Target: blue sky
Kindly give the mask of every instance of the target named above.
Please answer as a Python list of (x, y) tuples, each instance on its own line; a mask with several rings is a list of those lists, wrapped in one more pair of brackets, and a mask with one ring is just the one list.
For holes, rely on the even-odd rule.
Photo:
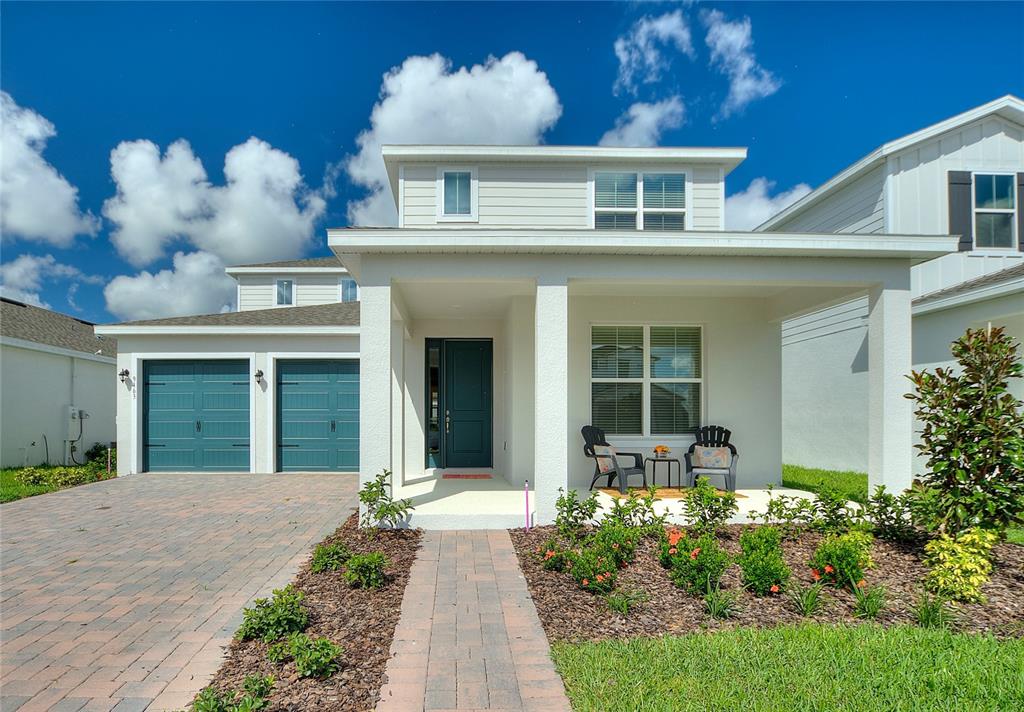
[(325, 253), (324, 227), (387, 219), (387, 196), (380, 196), (376, 141), (597, 143), (601, 140), (666, 145), (737, 145), (750, 147), (749, 158), (727, 179), (736, 221), (754, 219), (826, 179), (879, 144), (1010, 92), (1024, 96), (1024, 3), (644, 3), (116, 4), (3, 3), (0, 7), (0, 83), (4, 96), (4, 214), (2, 251), (4, 292), (99, 322), (230, 308), (234, 290), (218, 274), (224, 264)]

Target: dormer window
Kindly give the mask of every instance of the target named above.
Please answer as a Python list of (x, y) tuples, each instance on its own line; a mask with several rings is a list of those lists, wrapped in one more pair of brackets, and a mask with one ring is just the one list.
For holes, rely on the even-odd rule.
[(357, 285), (354, 279), (348, 278), (342, 278), (340, 281), (340, 300), (343, 302), (353, 302), (358, 300), (358, 296)]
[(976, 248), (1014, 248), (1016, 244), (1014, 232), (1016, 202), (1014, 174), (974, 174), (974, 236)]
[(614, 230), (678, 231), (686, 229), (686, 177), (684, 173), (598, 171), (593, 173), (594, 199), (594, 228), (600, 230)]
[(275, 304), (278, 306), (290, 306), (294, 304), (294, 284), (293, 280), (287, 279), (278, 279), (275, 285)]
[(477, 221), (477, 201), (478, 189), (476, 169), (472, 168), (459, 167), (457, 168), (442, 168), (438, 170), (437, 184), (438, 204), (437, 218), (441, 221)]

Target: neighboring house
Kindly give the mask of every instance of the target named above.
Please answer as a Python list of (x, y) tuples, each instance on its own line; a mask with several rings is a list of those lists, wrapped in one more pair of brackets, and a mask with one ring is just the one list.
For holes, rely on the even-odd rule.
[[(913, 367), (918, 370), (953, 365), (949, 344), (969, 327), (1002, 326), (1019, 341), (1024, 341), (1024, 122), (1024, 101), (1010, 95), (883, 145), (757, 229), (768, 232), (893, 233), (958, 234), (958, 251), (911, 269)], [(786, 462), (800, 465), (863, 471), (869, 466), (867, 449), (869, 384), (867, 355), (869, 349), (868, 300), (866, 296), (783, 323), (783, 455)], [(1024, 384), (1017, 380), (1010, 387), (1019, 398), (1024, 396)], [(914, 457), (915, 473), (923, 470), (923, 458)], [(895, 386), (909, 393), (910, 383), (902, 380)]]
[(356, 456), (361, 483), (385, 469), (393, 471), (395, 495), (414, 498), (414, 524), (431, 527), (506, 527), (523, 523), (525, 483), (535, 522), (552, 522), (559, 488), (587, 489), (594, 464), (582, 455), (581, 426), (601, 426), (622, 449), (647, 451), (666, 443), (679, 455), (702, 423), (729, 427), (741, 455), (738, 478), (741, 489), (779, 482), (782, 462), (781, 323), (867, 292), (873, 295), (869, 323), (875, 335), (867, 365), (873, 396), (865, 407), (876, 427), (867, 438), (873, 482), (908, 485), (911, 471), (910, 403), (902, 397), (902, 381), (910, 366), (910, 266), (957, 250), (950, 236), (739, 233), (724, 231), (725, 177), (747, 156), (744, 148), (645, 148), (416, 145), (382, 147), (399, 219), (399, 227), (330, 229), (328, 245), (358, 285), (359, 310), (346, 303), (267, 308), (266, 297), (299, 303), (304, 275), (299, 262), (234, 269), (241, 307), (254, 311), (103, 326), (96, 332), (119, 337), (125, 382), (119, 389), (120, 473), (173, 469), (239, 470), (350, 469)]
[(115, 440), (115, 370), (117, 343), (114, 338), (95, 336), (92, 323), (7, 298), (0, 298), (0, 466), (9, 467), (43, 464), (71, 464), (84, 461), (85, 452), (96, 443), (107, 445)]

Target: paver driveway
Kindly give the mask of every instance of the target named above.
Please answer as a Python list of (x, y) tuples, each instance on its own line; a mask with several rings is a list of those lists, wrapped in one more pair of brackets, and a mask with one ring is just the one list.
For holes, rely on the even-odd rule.
[(356, 505), (356, 476), (339, 474), (215, 475), (135, 475), (0, 505), (0, 709), (98, 710), (169, 709), (184, 707), (216, 670), (247, 602), (289, 582), (314, 543), (338, 526)]

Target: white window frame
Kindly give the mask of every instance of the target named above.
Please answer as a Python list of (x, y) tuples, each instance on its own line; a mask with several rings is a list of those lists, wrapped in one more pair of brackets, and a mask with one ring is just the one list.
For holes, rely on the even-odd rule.
[[(279, 277), (274, 279), (272, 286), (272, 303), (275, 308), (282, 308), (295, 306), (297, 298), (297, 281), (292, 277)], [(291, 283), (291, 303), (279, 304), (277, 299), (278, 293), (278, 283), (287, 281)]]
[(355, 299), (350, 301), (359, 301), (359, 288), (358, 283), (349, 275), (339, 277), (338, 286), (338, 302), (345, 302), (344, 297), (344, 284), (346, 280), (351, 280), (355, 285)]
[[(589, 335), (590, 347), (593, 346), (593, 327), (641, 327), (643, 335), (642, 357), (643, 371), (641, 378), (594, 378), (592, 362), (589, 367), (591, 388), (588, 389), (588, 420), (593, 418), (593, 392), (592, 385), (596, 383), (641, 383), (641, 401), (642, 433), (606, 433), (617, 437), (655, 439), (672, 439), (692, 437), (690, 433), (668, 434), (651, 434), (651, 385), (665, 383), (699, 383), (700, 405), (698, 425), (706, 422), (707, 403), (706, 396), (706, 360), (707, 346), (703, 324), (670, 322), (591, 322)], [(701, 378), (655, 378), (650, 375), (650, 331), (652, 327), (698, 328), (700, 336)]]
[[(1018, 251), (1020, 238), (1018, 231), (1017, 211), (1021, 209), (1019, 199), (1016, 173), (1005, 171), (971, 171), (971, 197), (972, 203), (971, 216), (972, 246), (973, 250), (984, 252), (989, 251), (1000, 253), (1014, 253)], [(976, 197), (977, 176), (1010, 176), (1013, 190), (1014, 208), (1010, 209), (1000, 208), (978, 208)], [(1009, 247), (981, 246), (977, 245), (977, 225), (976, 218), (979, 213), (988, 214), (1009, 214), (1011, 218), (1011, 227), (1012, 243)]]
[[(441, 222), (478, 222), (479, 194), (478, 170), (476, 166), (438, 166), (436, 174), (436, 221)], [(444, 174), (449, 173), (470, 173), (470, 214), (451, 215), (444, 213)]]
[[(684, 176), (684, 208), (648, 208), (646, 212), (657, 213), (681, 213), (684, 217), (684, 231), (692, 230), (692, 171), (690, 167), (626, 166), (622, 167), (601, 167), (588, 169), (588, 221), (590, 229), (596, 229), (596, 213), (623, 213), (634, 212), (636, 216), (636, 231), (644, 231), (643, 217), (645, 209), (643, 205), (643, 173), (680, 174)], [(597, 208), (596, 203), (595, 175), (599, 173), (632, 173), (637, 175), (637, 204), (635, 208)]]

